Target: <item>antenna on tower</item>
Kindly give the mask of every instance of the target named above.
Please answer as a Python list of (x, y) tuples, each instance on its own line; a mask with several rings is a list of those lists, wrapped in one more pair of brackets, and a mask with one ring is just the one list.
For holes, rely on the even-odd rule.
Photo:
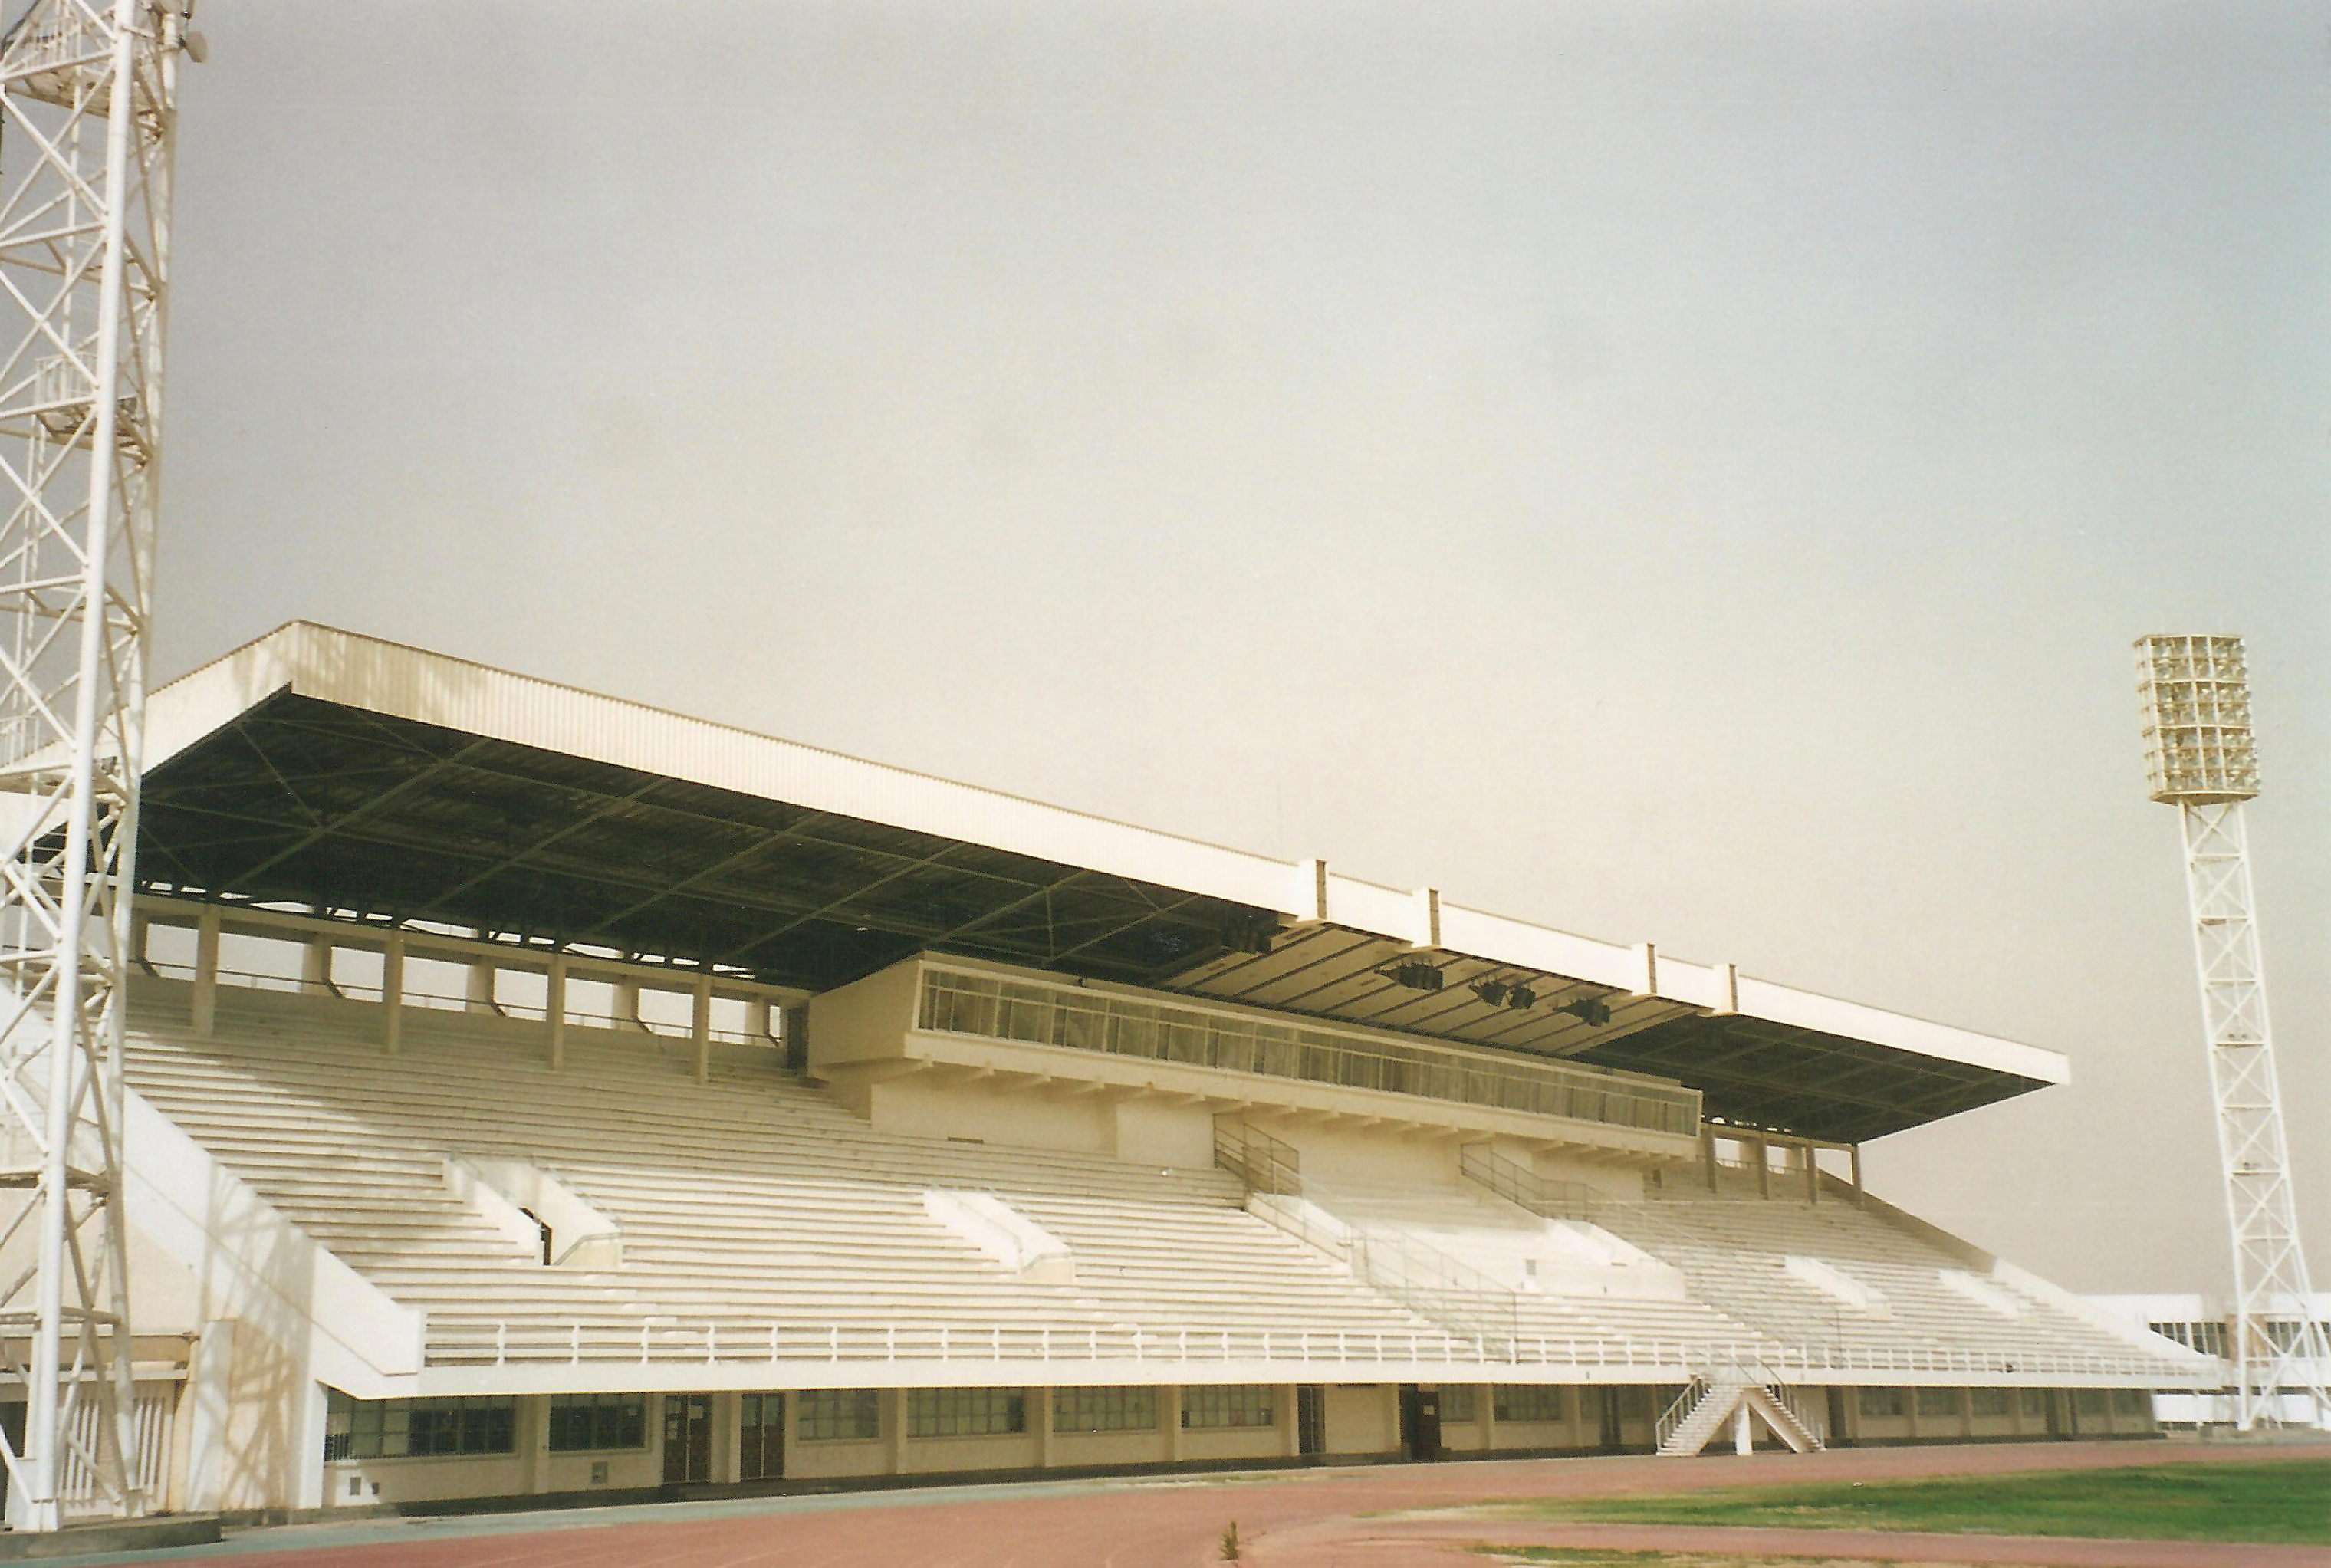
[(2231, 1350), (2236, 1371), (2237, 1429), (2246, 1431), (2286, 1419), (2281, 1390), (2291, 1389), (2312, 1404), (2311, 1424), (2331, 1424), (2331, 1401), (2321, 1370), (2331, 1362), (2323, 1326), (2316, 1321), (2298, 1231), (2257, 934), (2243, 807), (2260, 788), (2243, 644), (2232, 636), (2152, 635), (2136, 642), (2151, 799), (2179, 807), (2220, 1155), (2231, 1228), (2235, 1291)]

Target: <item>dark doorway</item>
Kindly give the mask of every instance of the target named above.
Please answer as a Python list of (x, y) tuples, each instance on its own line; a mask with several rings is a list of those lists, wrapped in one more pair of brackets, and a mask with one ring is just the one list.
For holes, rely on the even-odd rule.
[(784, 1396), (783, 1392), (746, 1392), (740, 1396), (739, 1478), (746, 1481), (781, 1478), (784, 1473)]
[(1297, 1426), (1299, 1454), (1304, 1456), (1324, 1455), (1327, 1448), (1325, 1428), (1324, 1387), (1318, 1385), (1299, 1385), (1297, 1389)]
[(1846, 1394), (1842, 1387), (1832, 1385), (1827, 1390), (1828, 1434), (1826, 1447), (1850, 1447), (1853, 1441), (1849, 1435)]
[(1607, 1453), (1622, 1452), (1623, 1440), (1620, 1391), (1617, 1387), (1607, 1385), (1587, 1391), (1599, 1397), (1599, 1423), (1598, 1446), (1601, 1451)]
[(708, 1394), (667, 1394), (664, 1399), (663, 1449), (663, 1481), (667, 1485), (709, 1480), (711, 1397)]
[(1441, 1447), (1437, 1389), (1426, 1389), (1412, 1384), (1403, 1384), (1399, 1390), (1402, 1447), (1407, 1458), (1416, 1460), (1433, 1460), (1440, 1458)]

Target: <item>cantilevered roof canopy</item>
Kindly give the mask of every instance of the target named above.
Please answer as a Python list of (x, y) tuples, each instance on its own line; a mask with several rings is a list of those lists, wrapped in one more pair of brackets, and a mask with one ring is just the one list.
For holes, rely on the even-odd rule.
[(529, 943), (595, 946), (818, 992), (922, 950), (950, 951), (1674, 1077), (1704, 1091), (1711, 1117), (1823, 1139), (1855, 1142), (2066, 1079), (2060, 1055), (1671, 959), (1651, 947), (1605, 944), (1345, 877), (1316, 860), (1289, 864), (907, 772), (307, 622), (292, 622), (159, 690), (151, 698), (138, 872), (147, 888), (219, 899), (315, 905), (369, 921), (454, 923)]

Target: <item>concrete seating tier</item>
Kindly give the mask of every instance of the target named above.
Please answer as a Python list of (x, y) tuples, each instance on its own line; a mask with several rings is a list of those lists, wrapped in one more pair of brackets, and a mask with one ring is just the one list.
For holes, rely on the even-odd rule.
[[(425, 1311), (430, 1359), (452, 1363), (524, 1354), (638, 1359), (644, 1345), (707, 1336), (741, 1355), (776, 1335), (793, 1344), (999, 1343), (1075, 1345), (1141, 1334), (1150, 1354), (1226, 1335), (1418, 1333), (1437, 1343), (1432, 1326), (1355, 1282), (1335, 1263), (1246, 1212), (1237, 1180), (1215, 1169), (1163, 1170), (1094, 1156), (903, 1137), (879, 1133), (777, 1063), (727, 1062), (699, 1085), (690, 1053), (642, 1034), (570, 1028), (561, 1071), (545, 1062), (540, 1030), (490, 1016), (408, 1011), (400, 1054), (382, 1053), (377, 1007), (337, 999), (221, 990), (214, 1034), (194, 1037), (178, 987), (156, 985), (134, 998), (129, 1084), (297, 1223), (397, 1300)], [(623, 1264), (605, 1269), (550, 1268), (450, 1193), (442, 1176), (449, 1155), (522, 1160), (553, 1176), (621, 1227)], [(1073, 1284), (1037, 1285), (1007, 1271), (924, 1212), (929, 1188), (988, 1189), (1070, 1244), (1077, 1262)]]

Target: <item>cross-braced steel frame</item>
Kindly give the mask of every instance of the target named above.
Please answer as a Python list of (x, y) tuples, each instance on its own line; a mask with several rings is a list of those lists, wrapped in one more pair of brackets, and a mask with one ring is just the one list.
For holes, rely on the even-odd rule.
[(13, 1528), (52, 1530), (72, 1515), (140, 1513), (124, 1233), (120, 1065), (158, 463), (176, 75), (188, 0), (37, 0), (0, 41), (0, 1359), (25, 1388), (22, 1443), (0, 1436)]
[(2312, 1401), (2314, 1423), (2331, 1421), (2323, 1369), (2331, 1363), (2322, 1326), (2316, 1319), (2298, 1231), (2255, 922), (2243, 803), (2234, 800), (2181, 804), (2185, 862), (2222, 1164), (2233, 1247), (2235, 1311), (2231, 1335), (2237, 1372), (2237, 1424), (2243, 1430), (2283, 1419), (2285, 1389)]

